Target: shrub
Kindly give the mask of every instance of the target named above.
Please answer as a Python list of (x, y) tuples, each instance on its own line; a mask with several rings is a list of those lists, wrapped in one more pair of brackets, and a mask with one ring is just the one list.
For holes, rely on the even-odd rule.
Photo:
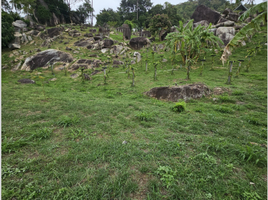
[(13, 23), (14, 19), (11, 14), (8, 13), (2, 10), (2, 15), (1, 13), (2, 19), (2, 48), (4, 47), (8, 47), (8, 45), (13, 39), (14, 41), (14, 35), (15, 31), (13, 26), (12, 25), (12, 21)]
[(182, 112), (186, 110), (186, 102), (182, 101), (181, 102), (177, 102), (172, 108), (173, 111), (178, 112)]
[(152, 114), (150, 113), (145, 112), (141, 112), (141, 113), (136, 114), (136, 117), (142, 121), (148, 121), (152, 119)]
[(45, 23), (46, 21), (50, 19), (51, 15), (50, 11), (45, 8), (45, 7), (41, 5), (37, 7), (37, 10), (36, 15), (38, 19), (41, 23)]

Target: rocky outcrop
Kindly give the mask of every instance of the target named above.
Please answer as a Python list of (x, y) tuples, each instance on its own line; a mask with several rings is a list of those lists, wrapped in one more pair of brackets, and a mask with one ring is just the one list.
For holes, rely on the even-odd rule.
[(72, 55), (58, 50), (52, 49), (48, 49), (32, 56), (27, 58), (26, 59), (21, 68), (21, 70), (25, 70), (28, 71), (33, 70), (37, 68), (44, 67), (48, 66), (50, 63), (59, 62), (68, 63), (73, 61), (73, 59)]
[(114, 43), (114, 41), (110, 39), (107, 39), (103, 41), (103, 48), (110, 48)]
[(153, 88), (149, 91), (144, 93), (146, 95), (160, 100), (164, 100), (176, 102), (181, 99), (188, 101), (186, 100), (201, 98), (201, 97), (209, 95), (211, 92), (209, 88), (206, 85), (202, 84), (189, 84), (191, 85), (186, 85), (170, 87), (157, 87)]
[(46, 30), (47, 34), (48, 37), (51, 38), (52, 38), (61, 34), (64, 30), (64, 28), (62, 27), (54, 27), (56, 28), (51, 28)]
[(17, 20), (13, 22), (12, 25), (14, 26), (15, 30), (15, 32), (24, 32), (28, 30), (27, 28), (27, 24), (23, 21), (21, 20)]
[(90, 39), (82, 39), (74, 43), (74, 46), (85, 47), (86, 47), (93, 44), (93, 41)]
[(207, 20), (209, 23), (216, 24), (219, 20), (221, 16), (221, 14), (215, 11), (214, 11), (207, 7), (203, 5), (199, 5), (196, 9), (191, 17), (191, 19), (194, 19), (194, 23), (199, 22), (203, 20)]
[(225, 46), (228, 44), (231, 39), (233, 39), (233, 38), (235, 35), (235, 28), (233, 27), (219, 27), (216, 31), (216, 36), (217, 36), (223, 41)]
[(131, 48), (135, 50), (140, 50), (140, 49), (149, 45), (150, 45), (150, 40), (148, 38), (142, 37), (138, 37), (136, 38), (132, 38), (129, 43)]
[(197, 22), (193, 24), (193, 26), (194, 28), (198, 26), (199, 25), (206, 27), (210, 26), (209, 25), (209, 22), (207, 20), (204, 20)]

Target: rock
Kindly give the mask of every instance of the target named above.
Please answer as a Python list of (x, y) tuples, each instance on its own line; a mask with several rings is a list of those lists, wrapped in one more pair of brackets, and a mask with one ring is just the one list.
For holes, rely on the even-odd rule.
[(30, 36), (28, 36), (28, 40), (31, 41), (32, 41), (32, 37)]
[(131, 32), (130, 28), (128, 24), (123, 24), (121, 28), (122, 28), (123, 36), (124, 40), (130, 40), (131, 38)]
[(125, 63), (123, 62), (118, 60), (114, 60), (113, 63), (113, 65), (123, 65)]
[(110, 54), (117, 54), (117, 55), (122, 51), (124, 47), (120, 45), (114, 45), (113, 48), (110, 49)]
[(9, 58), (14, 57), (14, 54), (11, 53), (9, 56)]
[(80, 51), (75, 51), (77, 50), (73, 51), (73, 54), (78, 54), (79, 52)]
[(206, 96), (210, 94), (210, 90), (209, 89), (206, 85), (202, 84), (192, 84), (188, 85), (177, 86), (167, 87), (157, 87), (153, 88), (149, 91), (144, 93), (146, 95), (151, 97), (156, 98), (160, 100), (164, 100), (176, 102), (180, 99), (182, 99), (186, 101), (191, 99), (195, 99), (200, 98), (204, 96)]
[(127, 141), (123, 141), (122, 144), (127, 144)]
[(45, 26), (39, 25), (38, 25), (34, 28), (39, 31), (43, 31), (45, 28)]
[(41, 52), (41, 49), (38, 48), (36, 51), (37, 52)]
[(49, 38), (54, 38), (52, 37), (59, 36), (62, 32), (63, 31), (65, 30), (61, 27), (54, 27), (56, 28), (51, 28), (46, 30)]
[(72, 48), (68, 47), (66, 47), (66, 50), (72, 51)]
[(211, 100), (216, 101), (218, 100), (218, 98), (214, 98)]
[(134, 54), (133, 54), (135, 58), (135, 62), (136, 60), (137, 57), (137, 62), (140, 62), (141, 60), (141, 54), (138, 52), (134, 52)]
[(219, 27), (216, 31), (216, 36), (217, 36), (223, 41), (225, 46), (229, 43), (230, 40), (234, 37), (235, 33), (235, 28), (231, 27)]
[(30, 79), (21, 79), (17, 81), (20, 83), (27, 84), (35, 84), (35, 81)]
[(98, 57), (98, 55), (96, 54), (90, 54), (89, 57)]
[(19, 55), (19, 52), (15, 50), (11, 52), (15, 55)]
[(236, 22), (238, 21), (239, 15), (235, 13), (229, 13), (229, 14), (226, 18), (226, 19)]
[(19, 63), (12, 68), (12, 71), (17, 71), (21, 65), (21, 60)]
[(232, 10), (228, 8), (227, 8), (221, 13), (226, 16), (230, 13), (232, 12)]
[(162, 62), (167, 62), (168, 60), (167, 59), (163, 59)]
[(199, 25), (206, 27), (210, 26), (209, 25), (209, 22), (206, 20), (201, 20), (201, 21), (194, 23), (193, 26), (194, 28), (198, 26)]
[(229, 21), (223, 22), (223, 25), (228, 27), (229, 26), (234, 26), (235, 25), (234, 21), (233, 21), (227, 20)]
[(131, 48), (135, 50), (139, 50), (144, 47), (146, 47), (150, 45), (150, 40), (148, 38), (142, 37), (135, 37), (137, 38), (132, 38), (129, 43)]
[(14, 26), (15, 30), (16, 31), (21, 32), (21, 30), (26, 30), (24, 29), (28, 26), (27, 25), (24, 21), (20, 20), (17, 20), (13, 22), (12, 25)]
[(25, 33), (22, 34), (23, 40), (24, 42), (28, 42), (28, 41), (27, 37)]
[(218, 24), (221, 23), (228, 21), (228, 20), (222, 17), (221, 17), (218, 22)]
[(88, 39), (82, 39), (74, 43), (74, 46), (85, 47), (86, 47), (92, 44), (92, 40)]
[(114, 44), (113, 40), (109, 39), (105, 39), (107, 40), (104, 40), (103, 46), (105, 47), (103, 48), (109, 48)]
[(96, 33), (98, 31), (95, 29), (90, 29), (89, 31), (93, 33)]
[(110, 50), (107, 48), (103, 48), (105, 49), (101, 49), (102, 54), (103, 53), (105, 53)]
[(221, 16), (221, 14), (215, 11), (214, 11), (207, 7), (203, 5), (199, 5), (195, 10), (192, 16), (191, 15), (191, 19), (194, 19), (194, 23), (199, 22), (203, 20), (207, 20), (209, 23), (216, 24), (219, 20)]
[(95, 36), (94, 35), (94, 39), (95, 41), (102, 40), (102, 36), (97, 36), (99, 35)]
[(77, 37), (81, 36), (81, 33), (75, 33), (74, 32), (73, 37)]
[(73, 59), (72, 55), (58, 50), (53, 49), (49, 49), (44, 51), (43, 51), (27, 58), (21, 68), (21, 70), (25, 70), (28, 71), (36, 69), (36, 68), (45, 67), (50, 63), (48, 62), (56, 62), (54, 61), (68, 63), (73, 61)]
[(79, 77), (79, 75), (75, 73), (75, 74), (70, 75), (70, 77), (74, 79), (78, 77)]
[(12, 43), (13, 44), (9, 44), (8, 47), (13, 50), (14, 49), (20, 49), (22, 47), (18, 44)]
[(84, 37), (93, 37), (93, 34), (91, 33), (88, 33), (84, 34)]
[(214, 35), (216, 35), (216, 32), (217, 28), (213, 28), (215, 29), (209, 29), (210, 32), (213, 32)]

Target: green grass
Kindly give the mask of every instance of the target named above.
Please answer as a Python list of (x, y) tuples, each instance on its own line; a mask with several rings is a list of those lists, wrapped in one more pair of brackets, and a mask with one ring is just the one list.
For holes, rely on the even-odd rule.
[[(170, 75), (172, 69), (169, 52), (163, 54), (169, 61), (158, 67), (157, 81), (153, 80), (154, 69), (151, 64), (147, 73), (145, 71), (145, 63), (136, 67), (135, 87), (131, 87), (132, 79), (128, 78), (123, 67), (110, 69), (106, 85), (103, 80), (103, 74), (94, 75), (91, 81), (82, 82), (80, 76), (76, 79), (70, 78), (71, 72), (66, 77), (63, 71), (55, 71), (54, 77), (49, 70), (39, 69), (32, 72), (11, 72), (10, 68), (2, 70), (2, 199), (155, 199), (267, 199), (267, 149), (261, 145), (267, 143), (267, 53), (266, 46), (252, 59), (252, 66), (249, 72), (245, 72), (245, 62), (238, 78), (233, 78), (231, 86), (226, 84), (228, 73), (227, 66), (223, 67), (219, 59), (219, 54), (215, 58), (214, 71), (209, 71), (211, 62), (208, 58), (202, 76), (199, 76), (199, 62), (191, 69), (191, 80), (186, 80), (186, 68), (179, 68), (181, 62), (176, 63), (174, 75)], [(147, 91), (154, 87), (190, 84), (190, 83), (202, 82), (210, 88), (219, 87), (227, 88), (230, 92), (219, 95), (213, 95), (203, 98), (186, 102), (187, 109), (183, 112), (175, 112), (170, 109), (176, 105), (172, 102), (161, 101), (144, 96), (143, 92)], [(236, 49), (233, 58), (245, 58), (247, 51), (255, 45), (248, 43), (245, 47)], [(14, 58), (9, 58), (10, 51), (5, 49), (2, 53), (2, 65), (10, 63)], [(22, 78), (33, 78), (37, 84), (20, 84), (16, 81)], [(81, 54), (75, 56), (88, 59), (87, 54), (100, 53), (81, 48)], [(50, 47), (64, 50), (66, 45), (57, 41)], [(264, 32), (253, 38), (253, 42), (261, 41), (266, 33), (266, 28)], [(38, 47), (27, 45), (21, 49), (27, 51)], [(99, 60), (108, 61), (107, 55), (100, 54)], [(43, 82), (55, 77), (56, 81), (44, 84), (43, 93)], [(79, 38), (70, 38), (70, 47)], [(39, 79), (38, 71), (46, 79)], [(160, 54), (155, 54), (155, 60), (160, 59)], [(123, 42), (116, 34), (113, 38)], [(146, 56), (145, 50), (140, 50), (144, 56)], [(43, 42), (36, 39), (37, 44)], [(213, 102), (214, 97), (219, 100)], [(127, 141), (126, 145), (121, 143)]]

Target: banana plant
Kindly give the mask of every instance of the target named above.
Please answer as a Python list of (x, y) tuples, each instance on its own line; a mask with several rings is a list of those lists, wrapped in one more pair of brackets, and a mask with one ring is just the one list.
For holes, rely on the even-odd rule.
[(267, 24), (267, 2), (263, 2), (252, 7), (241, 15), (239, 18), (240, 21), (244, 21), (247, 17), (256, 13), (261, 13), (239, 31), (234, 37), (225, 47), (223, 53), (221, 57), (221, 60), (223, 63), (227, 61), (230, 55), (232, 55), (232, 50), (237, 47), (241, 45), (246, 38), (253, 35), (258, 31), (260, 31), (260, 23)]
[(157, 66), (159, 63), (159, 61), (153, 63), (155, 71), (154, 72), (154, 80), (157, 80)]

